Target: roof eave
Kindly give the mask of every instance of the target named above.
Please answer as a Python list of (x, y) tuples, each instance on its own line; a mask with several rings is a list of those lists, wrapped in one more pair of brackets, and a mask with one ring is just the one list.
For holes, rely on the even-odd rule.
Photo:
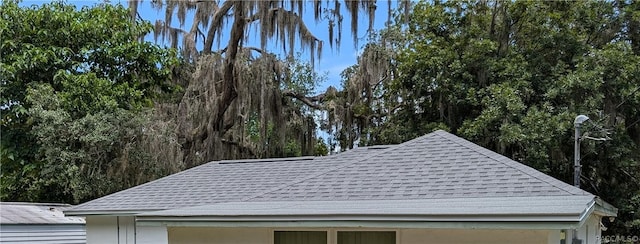
[(194, 221), (198, 222), (205, 221), (248, 221), (252, 222), (261, 221), (336, 221), (343, 220), (366, 221), (424, 221), (431, 222), (438, 221), (443, 222), (452, 221), (467, 222), (471, 221), (488, 222), (520, 222), (553, 221), (567, 221), (578, 222), (582, 220), (581, 216), (569, 214), (564, 214), (560, 215), (462, 215), (436, 215), (420, 216), (398, 215), (303, 215), (280, 215), (258, 216), (137, 216), (137, 221)]
[(141, 209), (133, 210), (73, 210), (63, 211), (65, 216), (97, 216), (95, 215), (104, 216), (134, 216), (146, 212), (161, 211), (166, 209)]
[(596, 197), (595, 202), (595, 207), (594, 212), (598, 215), (608, 217), (617, 217), (617, 215), (618, 209), (612, 205), (606, 202), (598, 197)]
[(381, 220), (287, 220), (253, 221), (247, 220), (231, 221), (209, 220), (202, 219), (198, 221), (179, 218), (175, 218), (153, 219), (136, 217), (139, 226), (157, 226), (180, 227), (232, 227), (236, 228), (240, 227), (253, 228), (263, 227), (278, 228), (437, 228), (490, 229), (567, 229), (578, 228), (582, 225), (580, 221), (543, 220), (533, 221), (482, 221), (478, 220), (470, 221), (421, 221)]

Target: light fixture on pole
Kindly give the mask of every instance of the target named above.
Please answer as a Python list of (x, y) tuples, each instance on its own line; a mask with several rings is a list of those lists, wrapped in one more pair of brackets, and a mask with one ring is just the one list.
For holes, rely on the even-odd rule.
[[(581, 125), (589, 119), (589, 117), (582, 115), (578, 115), (574, 121), (575, 135), (574, 140), (575, 138), (574, 147), (574, 186), (580, 189), (581, 162), (580, 164), (580, 144), (581, 138), (580, 131)], [(578, 233), (577, 229), (572, 229), (572, 244), (582, 243), (582, 241), (578, 239)]]
[(580, 153), (580, 142), (581, 138), (580, 131), (581, 125), (588, 120), (590, 118), (584, 115), (579, 115), (575, 118), (574, 123), (575, 132), (574, 155), (574, 186), (580, 188), (580, 176), (581, 172)]
[[(590, 119), (585, 115), (578, 115), (574, 121), (575, 134), (574, 141), (575, 139), (574, 148), (574, 187), (580, 188), (581, 163), (580, 148), (580, 142), (584, 139), (588, 139), (592, 140), (601, 141), (611, 140), (608, 135), (611, 134), (607, 130), (603, 128), (599, 128), (600, 132), (604, 134), (604, 137), (597, 138), (588, 136), (588, 132), (581, 134), (580, 130), (583, 123)], [(583, 242), (576, 237), (578, 233), (577, 229), (573, 229), (572, 234), (572, 243), (577, 244)]]

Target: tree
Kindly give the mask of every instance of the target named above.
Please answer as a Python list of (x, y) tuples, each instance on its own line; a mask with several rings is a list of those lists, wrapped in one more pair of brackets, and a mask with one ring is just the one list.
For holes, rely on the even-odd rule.
[(393, 79), (386, 84), (380, 101), (368, 104), (366, 110), (376, 111), (376, 104), (398, 104), (397, 110), (386, 110), (387, 119), (365, 132), (355, 131), (357, 138), (374, 131), (373, 137), (385, 140), (367, 142), (372, 144), (403, 141), (438, 128), (451, 131), (477, 143), (567, 182), (572, 182), (573, 140), (573, 117), (583, 113), (593, 118), (586, 129), (590, 137), (605, 137), (607, 132), (613, 140), (604, 142), (583, 140), (583, 173), (581, 177), (583, 188), (620, 207), (619, 217), (609, 230), (613, 233), (631, 234), (638, 232), (638, 190), (640, 186), (640, 167), (638, 131), (640, 124), (639, 104), (640, 87), (637, 45), (638, 4), (634, 2), (583, 2), (423, 1), (415, 4), (407, 21), (391, 27), (401, 31), (405, 38), (395, 42), (401, 51), (387, 63), (395, 69)]
[(380, 133), (385, 126), (395, 126), (389, 120), (399, 107), (399, 95), (387, 92), (391, 84), (398, 74), (395, 61), (397, 57), (395, 50), (402, 47), (403, 37), (398, 29), (388, 25), (387, 28), (378, 34), (373, 33), (369, 36), (370, 42), (365, 46), (357, 64), (347, 68), (341, 73), (343, 90), (336, 92), (336, 95), (325, 101), (324, 106), (327, 111), (327, 119), (322, 125), (323, 130), (336, 137), (341, 150), (347, 150), (359, 145), (399, 143), (397, 135), (393, 133), (384, 135)]
[[(143, 149), (152, 146), (154, 138), (149, 136), (149, 130), (158, 129), (158, 124), (147, 120), (153, 113), (148, 111), (156, 95), (176, 88), (167, 82), (176, 59), (175, 52), (138, 40), (153, 28), (149, 22), (131, 20), (127, 9), (119, 5), (102, 4), (77, 10), (72, 5), (56, 2), (40, 6), (22, 7), (15, 1), (4, 1), (0, 6), (0, 10), (3, 20), (0, 24), (2, 86), (0, 91), (2, 98), (1, 145), (2, 174), (1, 199), (16, 201), (59, 201), (76, 203), (144, 182), (179, 169), (179, 164), (167, 164), (163, 161), (146, 162), (153, 155)], [(174, 152), (177, 144), (165, 143), (162, 149), (166, 152)]]
[[(316, 20), (325, 19), (329, 22), (330, 46), (339, 45), (341, 40), (342, 26), (341, 1), (333, 1), (331, 6), (323, 7), (323, 1), (228, 1), (153, 1), (152, 6), (166, 11), (165, 19), (156, 21), (155, 36), (167, 39), (171, 46), (180, 48), (182, 57), (194, 67), (192, 73), (179, 78), (186, 89), (175, 111), (167, 113), (180, 116), (167, 118), (177, 120), (180, 127), (178, 133), (185, 152), (183, 161), (190, 166), (217, 159), (256, 157), (282, 157), (285, 148), (298, 150), (292, 145), (301, 144), (302, 155), (313, 155), (316, 125), (312, 117), (305, 113), (310, 110), (324, 109), (323, 103), (335, 89), (316, 95), (311, 94), (311, 90), (297, 90), (287, 86), (293, 81), (304, 86), (310, 83), (304, 79), (316, 79), (317, 75), (299, 76), (295, 66), (290, 65), (298, 41), (303, 49), (312, 53), (309, 67), (313, 66), (315, 58), (319, 58), (324, 42), (314, 36), (305, 25), (302, 16), (307, 8), (311, 8)], [(352, 18), (351, 31), (357, 34), (359, 11), (367, 13), (372, 26), (376, 6), (374, 1), (346, 1), (345, 6)], [(260, 47), (248, 47), (247, 31), (259, 32)], [(279, 58), (272, 53), (278, 50), (267, 50), (268, 43), (278, 42), (288, 57)], [(194, 13), (191, 26), (184, 27), (187, 14)], [(130, 2), (134, 15), (139, 1)], [(229, 26), (228, 35), (223, 34), (225, 26)], [(177, 15), (177, 28), (173, 22)], [(286, 155), (298, 155), (298, 153), (286, 153)], [(311, 74), (305, 69), (303, 74)]]

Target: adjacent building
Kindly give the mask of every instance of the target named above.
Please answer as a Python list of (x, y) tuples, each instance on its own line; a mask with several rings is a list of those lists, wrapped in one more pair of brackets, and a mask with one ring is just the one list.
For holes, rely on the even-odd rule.
[(85, 228), (85, 222), (83, 217), (72, 217), (63, 215), (63, 211), (71, 207), (71, 205), (62, 204), (40, 203), (0, 202), (0, 243), (5, 244), (21, 243), (38, 244), (62, 243), (69, 244), (77, 244), (86, 243)]

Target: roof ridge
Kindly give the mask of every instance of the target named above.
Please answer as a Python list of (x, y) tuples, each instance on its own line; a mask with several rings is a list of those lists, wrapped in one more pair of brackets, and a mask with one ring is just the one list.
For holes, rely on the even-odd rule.
[[(534, 178), (549, 184), (549, 185), (573, 195), (585, 195), (584, 193), (591, 194), (581, 189), (568, 184), (555, 178), (540, 172), (534, 168), (513, 160), (505, 156), (480, 146), (472, 142), (439, 129), (435, 134), (462, 146), (484, 155), (512, 168), (516, 169), (521, 172)], [(559, 186), (558, 183), (559, 183), (565, 186)]]
[(413, 139), (400, 144), (392, 145), (384, 145), (389, 147), (388, 148), (380, 149), (376, 149), (377, 152), (372, 153), (366, 156), (367, 157), (357, 158), (350, 162), (342, 164), (314, 174), (308, 176), (280, 186), (269, 189), (251, 196), (240, 199), (239, 202), (244, 202), (264, 195), (268, 193), (277, 191), (296, 184), (301, 183), (305, 181), (328, 173), (339, 169), (344, 168), (359, 162), (369, 159), (373, 157), (399, 148), (403, 146), (409, 145), (417, 142), (424, 138), (429, 137), (434, 135), (437, 131)]
[(297, 157), (288, 157), (270, 158), (266, 158), (244, 159), (235, 159), (221, 160), (211, 161), (204, 164), (214, 163), (223, 164), (244, 163), (253, 163), (270, 162), (291, 161), (313, 160), (314, 159), (318, 157), (316, 156), (299, 156)]
[(317, 156), (305, 156), (301, 157), (295, 157), (273, 158), (252, 159), (248, 160), (228, 160), (214, 161), (220, 164), (241, 164), (246, 163), (244, 164), (253, 163), (264, 163), (283, 162), (287, 162), (304, 161), (315, 160)]

